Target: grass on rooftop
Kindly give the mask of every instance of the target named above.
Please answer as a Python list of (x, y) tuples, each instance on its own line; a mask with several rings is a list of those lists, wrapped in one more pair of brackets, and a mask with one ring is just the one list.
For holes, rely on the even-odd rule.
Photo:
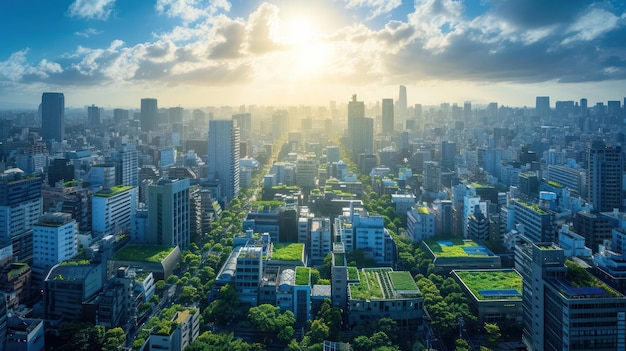
[(133, 188), (133, 186), (119, 185), (115, 185), (117, 186), (114, 186), (109, 189), (104, 189), (95, 194), (94, 195), (94, 196), (105, 197), (110, 197)]
[(296, 266), (295, 279), (295, 284), (298, 285), (309, 285), (310, 277), (310, 269), (311, 268), (298, 266), (297, 268)]
[(562, 184), (552, 180), (545, 180), (545, 181), (547, 184), (557, 188), (564, 188), (564, 186)]
[(452, 241), (453, 246), (440, 245), (437, 240), (429, 240), (425, 242), (435, 255), (437, 257), (487, 257), (490, 255), (482, 254), (468, 254), (463, 248), (476, 247), (480, 246), (476, 242), (469, 240), (452, 239), (448, 240), (441, 240), (444, 241)]
[(575, 262), (569, 259), (565, 261), (565, 265), (568, 269), (566, 279), (572, 286), (576, 288), (593, 287), (598, 287), (602, 289), (610, 295), (614, 297), (620, 297), (621, 295), (616, 291), (600, 280), (591, 274), (582, 267)]
[(388, 272), (389, 276), (393, 284), (395, 290), (418, 290), (417, 286), (413, 278), (409, 272)]
[(528, 203), (518, 198), (516, 198), (515, 201), (524, 206), (540, 214), (547, 214), (547, 212), (541, 208), (540, 209), (539, 205), (531, 203)]
[(352, 284), (349, 286), (352, 299), (370, 300), (371, 299), (382, 299), (384, 298), (376, 272), (361, 270), (360, 279), (360, 284)]
[(348, 279), (351, 280), (358, 280), (359, 278), (358, 270), (357, 267), (352, 266), (348, 266), (350, 267), (347, 267), (348, 271)]
[(424, 206), (420, 206), (416, 208), (416, 211), (420, 214), (422, 214), (426, 215), (430, 214), (430, 213), (427, 207)]
[(493, 290), (516, 289), (521, 295), (522, 291), (522, 278), (516, 271), (456, 271), (456, 273), (475, 296), (480, 300), (488, 300), (517, 299), (521, 299), (521, 297), (510, 296), (508, 297), (497, 296), (493, 297), (485, 297), (477, 291), (482, 290)]
[(165, 259), (174, 249), (174, 247), (162, 246), (154, 246), (132, 245), (127, 245), (119, 251), (113, 256), (113, 259), (119, 261), (127, 261), (150, 262), (158, 263)]
[(293, 261), (298, 261), (302, 260), (302, 255), (304, 247), (304, 243), (277, 243), (273, 245), (272, 257), (270, 258), (274, 260)]

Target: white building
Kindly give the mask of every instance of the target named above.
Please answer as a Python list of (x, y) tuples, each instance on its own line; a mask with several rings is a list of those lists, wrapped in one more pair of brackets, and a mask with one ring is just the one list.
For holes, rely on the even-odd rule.
[(435, 216), (426, 206), (414, 206), (416, 207), (411, 207), (407, 213), (407, 231), (409, 236), (413, 242), (419, 242), (435, 236)]
[(326, 255), (331, 252), (332, 247), (331, 230), (331, 225), (330, 218), (313, 218), (309, 220), (310, 224), (310, 261), (322, 263)]
[(155, 184), (148, 186), (148, 226), (147, 239), (150, 244), (163, 245), (179, 246), (181, 250), (188, 249), (190, 242), (190, 214), (189, 179), (172, 179), (162, 178)]
[(132, 227), (132, 220), (135, 215), (137, 196), (137, 188), (131, 186), (119, 185), (111, 188), (102, 190), (94, 194), (92, 198), (92, 231), (101, 234), (106, 235), (119, 233), (130, 232)]

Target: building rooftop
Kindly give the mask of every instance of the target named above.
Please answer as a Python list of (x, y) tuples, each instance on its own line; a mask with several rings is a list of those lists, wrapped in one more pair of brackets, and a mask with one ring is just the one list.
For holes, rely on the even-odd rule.
[(521, 205), (534, 211), (540, 214), (547, 214), (547, 213), (544, 209), (540, 208), (538, 204), (528, 203), (518, 198), (515, 198), (514, 200)]
[(94, 194), (93, 196), (102, 197), (111, 197), (121, 193), (129, 190), (133, 188), (133, 186), (119, 185), (115, 185), (117, 186), (114, 186), (109, 189), (104, 189)]
[(273, 248), (271, 258), (272, 260), (293, 261), (301, 261), (303, 257), (304, 243), (277, 243), (273, 244)]
[(469, 240), (452, 239), (450, 240), (431, 240), (425, 241), (425, 243), (433, 254), (438, 258), (445, 257), (484, 257), (495, 256), (495, 254), (485, 247), (477, 244), (475, 241)]
[(298, 266), (295, 271), (295, 285), (309, 285), (310, 281), (310, 268), (306, 267), (302, 267)]
[(510, 269), (505, 270), (457, 270), (453, 271), (477, 300), (522, 300), (522, 277), (517, 271)]
[(552, 281), (561, 294), (571, 299), (590, 298), (601, 298), (622, 297), (624, 296), (591, 274), (577, 263), (569, 259), (565, 261), (565, 265), (568, 269), (567, 276), (562, 279), (553, 279)]
[(360, 281), (355, 284), (349, 284), (350, 299), (369, 300), (399, 299), (404, 298), (413, 298), (422, 296), (413, 278), (409, 272), (395, 272), (390, 268), (366, 268), (361, 270), (359, 275)]
[(152, 262), (157, 263), (163, 261), (174, 249), (174, 247), (168, 246), (133, 245), (127, 245), (119, 251), (113, 256), (113, 260), (122, 261)]
[(429, 215), (430, 213), (430, 212), (427, 207), (423, 206), (420, 206), (416, 207), (416, 209), (417, 213), (420, 214)]

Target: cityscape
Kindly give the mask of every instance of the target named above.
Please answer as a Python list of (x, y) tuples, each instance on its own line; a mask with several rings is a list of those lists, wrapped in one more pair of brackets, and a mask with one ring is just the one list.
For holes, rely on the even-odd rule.
[[(626, 151), (625, 48), (626, 6), (618, 1), (559, 4), (537, 1), (300, 1), (265, 2), (168, 0), (127, 3), (111, 0), (41, 2), (41, 12), (30, 13), (26, 4), (0, 4), (0, 33), (10, 34), (0, 51), (0, 295), (0, 350), (256, 351), (575, 350), (626, 350)], [(15, 22), (28, 19), (33, 33), (16, 29)]]

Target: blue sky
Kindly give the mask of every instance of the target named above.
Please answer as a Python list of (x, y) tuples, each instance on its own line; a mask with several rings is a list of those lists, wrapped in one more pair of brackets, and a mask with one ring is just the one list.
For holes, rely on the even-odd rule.
[(503, 105), (532, 106), (536, 95), (549, 95), (553, 100), (576, 100), (585, 96), (591, 102), (622, 99), (626, 94), (626, 9), (623, 1), (555, 0), (415, 0), (284, 0), (280, 1), (222, 0), (22, 0), (1, 2), (0, 7), (0, 107), (37, 106), (43, 91), (63, 91), (68, 106), (137, 107), (141, 97), (158, 97), (160, 106), (198, 107), (227, 104), (326, 104), (330, 100), (347, 101), (354, 92), (367, 102), (397, 96), (397, 85), (407, 85), (410, 103), (432, 104), (471, 101), (479, 104), (495, 101)]

